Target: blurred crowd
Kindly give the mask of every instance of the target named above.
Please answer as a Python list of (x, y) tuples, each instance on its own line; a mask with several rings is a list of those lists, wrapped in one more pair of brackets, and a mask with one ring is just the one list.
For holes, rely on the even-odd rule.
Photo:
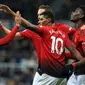
[(32, 82), (34, 75), (35, 72), (37, 67), (37, 63), (36, 56), (37, 56), (32, 43), (30, 40), (26, 41), (28, 40), (23, 40), (21, 41), (13, 41), (6, 45), (0, 47), (0, 85), (32, 85)]

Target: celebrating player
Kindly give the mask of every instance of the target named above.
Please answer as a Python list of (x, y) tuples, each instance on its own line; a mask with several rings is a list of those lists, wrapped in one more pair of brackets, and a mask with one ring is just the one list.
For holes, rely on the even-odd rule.
[[(52, 68), (52, 65), (55, 67), (56, 67), (56, 64), (57, 62), (55, 62), (55, 64), (49, 60), (48, 63), (50, 62), (50, 63), (53, 63), (51, 66), (49, 63), (50, 66), (51, 68), (50, 68), (51, 70), (48, 69), (49, 71), (46, 71), (45, 73), (48, 73), (45, 75), (44, 72), (41, 71), (41, 70), (38, 69), (38, 71), (41, 74), (43, 73), (45, 76), (44, 77), (46, 77), (46, 80), (43, 79), (43, 81), (42, 81), (42, 85), (45, 85), (45, 82), (46, 82), (46, 85), (47, 83), (51, 83), (52, 84), (53, 83), (53, 84), (56, 84), (59, 79), (58, 77), (56, 82), (55, 82), (53, 80), (55, 80), (50, 76), (49, 75), (52, 75), (52, 76), (57, 76), (57, 77), (62, 75), (60, 69), (59, 70), (57, 69), (59, 71), (59, 74), (57, 74), (57, 71), (56, 74), (55, 73), (56, 70), (54, 71), (53, 69), (51, 69)], [(45, 50), (42, 50), (47, 48), (44, 48), (44, 46), (42, 42), (43, 42), (42, 38), (41, 39), (39, 35), (37, 35), (38, 36), (37, 41), (36, 38), (31, 40), (35, 40), (37, 42), (38, 39), (39, 45), (36, 45), (36, 43), (34, 43), (36, 48), (37, 47), (36, 51), (37, 50), (39, 56), (38, 57), (39, 58), (39, 68), (42, 68), (40, 66), (43, 66), (41, 65), (43, 62), (42, 63), (43, 59), (41, 59), (43, 55), (45, 55), (45, 54), (43, 54), (44, 52), (43, 53), (41, 51), (45, 51)], [(39, 18), (39, 24), (44, 25), (48, 24), (48, 25), (51, 25), (53, 23), (49, 21), (50, 20), (49, 17), (45, 17), (48, 16), (48, 13), (50, 14), (49, 16), (53, 13), (49, 12), (46, 13), (46, 12), (40, 14), (40, 16), (38, 17)], [(55, 43), (54, 37), (51, 38), (53, 42), (53, 44), (52, 44), (52, 52), (53, 52), (53, 49), (54, 49), (54, 52), (56, 50), (57, 53), (58, 51), (62, 51), (61, 45), (59, 48), (61, 48), (61, 50), (58, 50), (58, 48), (55, 48), (54, 42)], [(64, 64), (65, 61), (64, 61), (64, 58), (65, 58), (64, 56), (60, 56), (61, 59), (57, 61), (60, 61), (58, 62), (59, 65), (59, 62), (62, 62), (60, 63), (59, 67), (61, 66), (62, 69), (62, 66)], [(60, 34), (63, 34), (63, 32), (59, 30), (59, 31), (58, 31), (58, 29), (56, 29), (54, 28), (54, 30), (53, 31), (50, 31), (50, 33), (54, 33), (55, 34), (55, 30), (57, 30), (57, 32), (59, 32)], [(35, 77), (34, 81), (35, 82), (34, 85), (36, 84), (38, 84), (38, 83), (41, 84), (40, 80), (38, 79), (37, 81), (37, 78)], [(52, 53), (52, 55), (49, 56), (52, 56), (53, 55), (53, 56), (55, 56), (55, 57), (52, 58), (53, 61), (56, 61), (57, 60), (56, 58), (56, 55), (55, 55), (56, 53)], [(28, 35), (28, 33), (25, 32), (29, 32), (29, 31), (24, 31), (24, 33), (23, 33), (25, 37), (27, 38)], [(40, 76), (41, 78), (43, 78), (43, 75), (41, 75), (41, 76), (38, 73), (36, 73), (37, 77)], [(31, 37), (36, 37), (32, 35), (31, 33), (34, 33), (34, 32), (30, 31), (30, 35)], [(48, 56), (48, 55), (46, 55), (47, 57), (46, 59), (49, 59), (50, 57)], [(24, 25), (28, 25), (24, 22)], [(52, 25), (52, 29), (54, 27), (54, 25)], [(51, 15), (52, 20), (54, 21)], [(56, 47), (58, 42), (56, 41), (57, 42), (56, 44)], [(75, 48), (73, 48), (75, 52)], [(75, 53), (72, 53), (76, 55)], [(80, 60), (80, 58), (77, 59)], [(43, 54), (42, 56), (40, 55)], [(59, 40), (61, 42), (61, 40)], [(40, 50), (40, 48), (42, 49)], [(48, 54), (48, 52), (46, 54)], [(62, 54), (62, 52), (60, 52)], [(47, 74), (49, 74), (49, 75), (47, 75)], [(50, 77), (48, 78), (48, 76)], [(46, 80), (48, 80), (48, 82)], [(21, 19), (24, 20), (24, 19)], [(19, 34), (19, 33), (16, 33)], [(14, 15), (16, 15), (14, 14)], [(35, 33), (35, 34), (37, 34)], [(67, 35), (65, 34), (65, 35)], [(41, 46), (39, 47), (39, 46)], [(55, 58), (53, 59), (53, 58)], [(56, 59), (54, 60), (54, 59)], [(49, 80), (49, 79), (51, 79)], [(45, 13), (45, 14), (44, 13)], [(44, 20), (45, 20), (45, 21)], [(49, 22), (49, 23), (48, 22)], [(49, 26), (48, 26), (49, 27)], [(68, 40), (68, 39), (67, 39)], [(64, 42), (65, 43), (65, 42)], [(47, 45), (46, 45), (47, 46)], [(70, 48), (71, 48), (71, 47)], [(76, 51), (77, 52), (77, 51)], [(57, 55), (58, 56), (58, 55)], [(63, 58), (63, 59), (62, 59)], [(63, 62), (62, 61), (63, 61)], [(41, 64), (40, 63), (41, 63)], [(48, 65), (48, 64), (47, 64)], [(48, 67), (49, 68), (49, 67)], [(46, 68), (47, 69), (47, 68)], [(53, 71), (52, 70), (53, 70)], [(51, 72), (51, 73), (50, 72)], [(50, 73), (50, 74), (49, 73)], [(59, 75), (60, 74), (60, 75)], [(47, 77), (46, 76), (47, 76)], [(63, 77), (63, 76), (62, 76)], [(47, 79), (48, 78), (48, 79)], [(36, 80), (35, 80), (36, 79)], [(39, 81), (38, 80), (39, 80)], [(36, 82), (35, 81), (36, 81)], [(44, 82), (43, 82), (44, 81)]]
[[(72, 13), (71, 17), (71, 21), (75, 23), (76, 32), (75, 33), (73, 37), (73, 42), (75, 45), (77, 50), (81, 53), (84, 58), (85, 56), (85, 6), (81, 6), (79, 7), (73, 12)], [(85, 66), (84, 68), (85, 65), (83, 65), (78, 69), (76, 69), (73, 75), (72, 75), (68, 81), (67, 85), (85, 85)]]

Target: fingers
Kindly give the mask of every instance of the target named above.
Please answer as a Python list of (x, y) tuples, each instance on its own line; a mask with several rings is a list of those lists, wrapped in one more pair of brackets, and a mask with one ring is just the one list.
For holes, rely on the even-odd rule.
[(21, 17), (21, 15), (19, 11), (17, 11), (16, 14), (17, 17)]
[(0, 4), (0, 11), (3, 11), (3, 6), (4, 5)]
[(16, 24), (20, 25), (21, 23), (21, 15), (19, 11), (17, 11), (15, 16), (15, 20)]
[(0, 4), (0, 8), (4, 9), (2, 8), (7, 6), (3, 4)]
[(5, 10), (7, 6), (2, 4), (0, 4), (0, 11), (2, 11), (6, 12), (6, 10)]
[(6, 13), (10, 13), (10, 9), (11, 10), (7, 5), (1, 4), (0, 5), (0, 10), (6, 12)]
[(21, 16), (20, 12), (18, 11), (17, 10), (15, 17), (15, 19), (19, 19)]
[(2, 4), (0, 4), (0, 7), (6, 7), (6, 5)]

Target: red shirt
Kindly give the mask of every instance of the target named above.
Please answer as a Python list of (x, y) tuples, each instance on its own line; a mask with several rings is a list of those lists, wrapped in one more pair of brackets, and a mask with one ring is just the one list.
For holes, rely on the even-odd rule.
[(60, 30), (61, 30), (69, 35), (70, 35), (74, 34), (76, 30), (73, 28), (65, 24), (61, 23), (56, 23), (52, 26), (54, 26), (56, 30), (56, 28)]
[(61, 68), (65, 63), (65, 56), (64, 55), (65, 47), (71, 46), (72, 45), (70, 41), (69, 40), (68, 36), (63, 32), (59, 30), (54, 31), (56, 30), (51, 26), (38, 26), (38, 29), (41, 34), (42, 40), (42, 46), (43, 46), (41, 54), (41, 62), (40, 63), (41, 69), (44, 69), (46, 71), (51, 71), (52, 69), (52, 72), (57, 72), (59, 68)]
[(9, 43), (14, 37), (19, 27), (17, 26), (15, 26), (9, 34), (3, 38), (0, 39), (0, 45), (3, 45)]
[[(55, 49), (54, 45), (54, 43), (52, 47), (52, 43), (55, 41), (56, 37), (54, 36), (51, 37), (50, 33), (48, 31), (52, 32), (50, 30), (52, 30), (48, 28), (47, 33), (44, 33), (43, 30), (45, 29), (42, 29), (41, 34), (42, 34), (44, 35), (40, 36), (37, 34), (27, 29), (27, 30), (20, 32), (21, 36), (22, 36), (26, 39), (30, 39), (28, 38), (32, 39), (33, 42), (37, 53), (38, 55), (38, 62), (40, 66), (42, 66), (43, 69), (50, 70), (50, 72), (52, 68), (52, 72), (56, 73), (57, 70), (58, 72), (58, 70), (61, 66), (65, 64), (65, 59), (64, 61), (65, 58), (63, 54), (64, 52), (64, 48), (66, 45), (66, 47), (72, 44), (70, 42), (68, 39), (68, 37), (65, 33), (63, 34), (63, 32), (59, 31), (58, 35), (57, 36), (59, 37), (56, 42), (60, 40), (61, 42), (64, 41), (62, 48), (61, 49), (61, 44), (59, 41), (58, 45), (59, 43), (59, 47)], [(59, 28), (60, 25), (60, 27), (61, 30), (63, 26), (63, 24), (59, 25), (61, 24), (57, 25), (59, 26), (55, 26), (55, 28), (53, 24), (52, 28), (53, 26), (54, 30), (59, 30), (56, 28)], [(69, 33), (72, 31), (68, 30), (69, 28), (70, 27), (65, 27), (64, 25), (64, 29), (67, 29), (67, 31), (70, 31), (66, 33)], [(64, 36), (66, 37), (62, 37), (62, 35), (60, 34), (66, 35)], [(55, 53), (57, 52), (57, 51), (58, 50), (60, 54)], [(47, 39), (49, 40), (50, 38), (50, 42), (48, 41), (47, 43)], [(44, 30), (46, 31), (46, 29)], [(53, 33), (52, 35), (54, 35)], [(44, 38), (45, 36), (46, 38)], [(62, 39), (59, 39), (60, 38)]]
[(81, 26), (78, 30), (77, 29), (73, 37), (73, 43), (75, 44), (76, 48), (82, 55), (83, 56), (85, 56), (83, 52), (83, 49), (85, 49), (85, 25)]
[[(66, 33), (66, 35), (67, 33), (69, 37), (70, 36), (74, 34), (76, 30), (73, 28), (65, 24), (61, 23), (56, 23), (52, 26), (54, 26), (56, 30), (56, 28)], [(65, 51), (65, 56), (71, 59), (73, 58), (71, 54), (70, 53), (66, 53)]]
[(42, 40), (40, 36), (36, 33), (30, 30), (27, 29), (25, 30), (21, 32), (20, 31), (20, 35), (24, 37), (26, 39), (31, 39), (32, 40), (37, 53), (38, 57), (38, 62), (39, 64), (41, 59), (40, 58), (40, 54), (42, 50), (41, 51), (42, 46), (41, 42), (42, 44)]

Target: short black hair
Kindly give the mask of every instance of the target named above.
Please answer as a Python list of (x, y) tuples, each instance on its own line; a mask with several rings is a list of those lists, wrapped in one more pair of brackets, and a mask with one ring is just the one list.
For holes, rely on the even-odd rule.
[(82, 18), (85, 22), (85, 6), (83, 5), (79, 6), (81, 7), (77, 7), (83, 10), (84, 17)]
[(54, 23), (54, 16), (53, 12), (49, 11), (46, 11), (42, 13), (39, 15), (43, 15), (47, 18), (51, 18), (51, 22)]
[(40, 4), (39, 9), (45, 9), (47, 11), (51, 11), (52, 13), (52, 8), (48, 5), (41, 5)]

